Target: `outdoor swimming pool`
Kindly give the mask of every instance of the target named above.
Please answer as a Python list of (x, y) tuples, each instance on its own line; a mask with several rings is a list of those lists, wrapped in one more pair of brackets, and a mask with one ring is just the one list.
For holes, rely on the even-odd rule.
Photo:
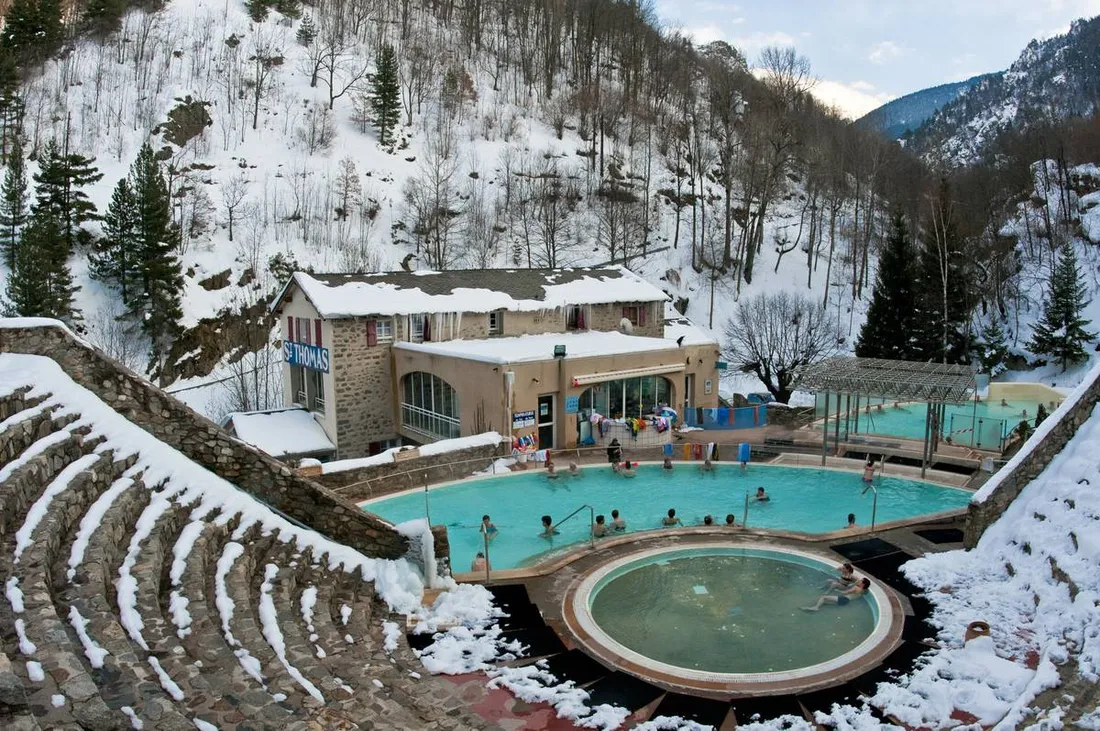
[[(741, 524), (746, 494), (763, 485), (771, 498), (769, 502), (749, 502), (748, 527), (822, 533), (845, 528), (847, 513), (855, 513), (859, 525), (871, 524), (873, 492), (862, 493), (864, 487), (859, 474), (835, 470), (753, 465), (743, 472), (737, 465), (716, 465), (714, 472), (702, 473), (696, 463), (677, 463), (673, 471), (664, 471), (660, 465), (642, 465), (634, 478), (620, 477), (605, 465), (584, 468), (579, 476), (550, 480), (542, 469), (493, 478), (471, 479), (433, 489), (413, 491), (368, 502), (362, 507), (395, 523), (425, 517), (426, 507), (430, 521), (448, 528), (453, 571), (467, 572), (476, 553), (484, 547), (479, 525), (482, 514), (489, 514), (499, 532), (490, 544), (490, 560), (493, 569), (518, 568), (536, 563), (551, 552), (589, 540), (589, 510), (585, 510), (559, 527), (560, 534), (551, 539), (540, 538), (540, 516), (550, 514), (556, 523), (584, 504), (590, 505), (609, 522), (612, 509), (618, 509), (627, 523), (628, 532), (658, 529), (669, 508), (675, 508), (684, 525), (699, 525), (708, 513), (719, 523), (731, 512)], [(886, 476), (875, 481), (878, 492), (877, 519), (878, 523), (964, 508), (971, 497), (968, 491)]]
[(574, 620), (589, 643), (647, 669), (700, 680), (745, 681), (788, 679), (820, 672), (850, 662), (877, 644), (889, 623), (888, 601), (885, 616), (879, 606), (879, 588), (843, 604), (823, 604), (819, 611), (807, 612), (822, 594), (829, 593), (828, 582), (839, 574), (835, 563), (795, 550), (711, 546), (703, 548), (650, 550), (616, 561), (586, 577), (571, 598)]
[[(1000, 448), (1000, 441), (1026, 417), (1033, 425), (1038, 403), (1031, 401), (1013, 400), (1005, 406), (991, 401), (947, 406), (942, 433), (956, 443), (995, 450)], [(882, 405), (881, 412), (876, 404), (869, 409), (861, 407), (858, 420), (858, 433), (896, 436), (919, 440), (923, 440), (925, 431), (926, 404), (902, 404), (897, 407), (889, 402)], [(848, 422), (853, 434), (857, 432), (857, 426), (853, 416)], [(845, 426), (842, 420), (841, 429)]]

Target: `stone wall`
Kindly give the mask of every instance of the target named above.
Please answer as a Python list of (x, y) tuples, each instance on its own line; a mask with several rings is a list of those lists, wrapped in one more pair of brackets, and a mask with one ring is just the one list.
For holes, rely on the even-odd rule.
[(26, 353), (51, 358), (76, 382), (89, 390), (123, 416), (194, 461), (266, 503), (334, 540), (357, 549), (370, 556), (396, 558), (405, 555), (408, 541), (388, 523), (363, 511), (329, 490), (292, 472), (287, 466), (233, 438), (215, 424), (77, 339), (59, 325), (55, 327), (0, 328), (0, 352)]
[(333, 403), (337, 433), (338, 459), (358, 458), (368, 455), (369, 443), (393, 438), (398, 431), (394, 418), (395, 405), (392, 382), (392, 368), (389, 344), (380, 344), (369, 348), (366, 337), (366, 319), (332, 319), (331, 366), (334, 386)]
[(1038, 476), (1063, 449), (1076, 433), (1079, 427), (1091, 417), (1100, 397), (1100, 380), (1093, 372), (1093, 380), (1084, 393), (1052, 429), (1034, 444), (1028, 443), (993, 479), (998, 481), (984, 501), (969, 503), (964, 543), (967, 548), (975, 547), (985, 530), (994, 523), (1029, 483)]
[(412, 459), (321, 475), (313, 479), (350, 501), (359, 501), (423, 485), (426, 479), (429, 484), (463, 478), (486, 468), (493, 459), (509, 455), (511, 451), (511, 444), (504, 442), (497, 446), (480, 446)]

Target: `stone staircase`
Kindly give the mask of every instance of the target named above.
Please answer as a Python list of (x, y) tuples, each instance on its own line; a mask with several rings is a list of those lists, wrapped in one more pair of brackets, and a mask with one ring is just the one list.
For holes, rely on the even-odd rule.
[(350, 562), (348, 550), (275, 515), (242, 491), (226, 496), (192, 477), (178, 477), (170, 466), (153, 462), (124, 434), (130, 423), (101, 423), (43, 385), (3, 383), (0, 377), (0, 578), (6, 595), (0, 599), (0, 729), (141, 729), (171, 731), (202, 729), (470, 729), (487, 727), (487, 722), (462, 710), (453, 696), (458, 687), (426, 675), (404, 640), (392, 654), (384, 650), (381, 623), (391, 612), (365, 577), (365, 564)]

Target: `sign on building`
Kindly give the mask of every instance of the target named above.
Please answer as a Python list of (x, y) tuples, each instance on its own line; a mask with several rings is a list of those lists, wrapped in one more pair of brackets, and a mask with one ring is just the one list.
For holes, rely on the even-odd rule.
[(328, 349), (302, 343), (292, 342), (284, 342), (283, 347), (284, 360), (290, 365), (299, 366), (312, 370), (328, 373), (330, 369), (330, 357)]
[(574, 414), (579, 412), (579, 396), (567, 396), (565, 400), (565, 414)]
[(534, 410), (529, 411), (515, 412), (513, 415), (513, 430), (534, 427), (536, 424), (536, 414)]

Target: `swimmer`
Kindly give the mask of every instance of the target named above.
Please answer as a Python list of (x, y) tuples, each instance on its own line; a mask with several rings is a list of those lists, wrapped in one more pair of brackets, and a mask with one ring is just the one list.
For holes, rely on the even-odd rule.
[(620, 517), (619, 511), (614, 508), (611, 512), (612, 521), (611, 526), (612, 530), (619, 532), (625, 532), (626, 528), (626, 521)]
[(856, 519), (856, 515), (853, 513), (849, 513), (847, 517), (847, 522), (846, 529), (853, 529), (857, 527)]
[(562, 476), (556, 471), (556, 467), (552, 461), (547, 460), (545, 464), (546, 472), (548, 479), (557, 479)]
[(876, 406), (876, 411), (879, 412), (883, 412), (885, 407), (881, 403)]
[(592, 535), (597, 538), (607, 536), (609, 529), (605, 521), (605, 516), (601, 514), (595, 517), (595, 523), (592, 527)]
[(856, 581), (854, 569), (853, 565), (846, 561), (841, 567), (838, 578), (829, 580), (824, 587), (828, 590), (844, 590), (851, 587)]
[(708, 457), (700, 467), (700, 470), (704, 472), (713, 472), (713, 465), (709, 457)]
[(725, 527), (731, 528), (736, 527), (735, 516), (732, 514), (728, 514), (725, 518)]
[(844, 606), (849, 604), (853, 599), (857, 599), (869, 590), (870, 586), (870, 582), (868, 578), (863, 578), (856, 584), (849, 588), (842, 591), (837, 595), (826, 594), (820, 597), (815, 605), (810, 607), (802, 607), (803, 611), (817, 612), (825, 603), (835, 604), (839, 606)]
[(479, 528), (479, 532), (485, 535), (490, 540), (496, 537), (499, 531), (496, 527), (490, 520), (490, 516), (488, 514), (483, 515), (481, 524)]
[(1006, 400), (1007, 399), (1002, 398), (1000, 402), (1001, 407), (1008, 407), (1009, 405)]
[(580, 475), (579, 467), (575, 461), (571, 461), (569, 465), (569, 475), (572, 477), (579, 477)]
[(713, 526), (714, 522), (713, 517), (709, 514), (704, 517), (702, 525), (706, 526)]
[(667, 471), (671, 471), (673, 468), (673, 466), (671, 458), (666, 456), (663, 462), (662, 468)]
[(764, 487), (758, 487), (754, 499), (755, 501), (762, 502), (770, 501), (770, 497), (766, 493)]
[(1029, 418), (1028, 417), (1028, 414), (1026, 409), (1021, 410), (1021, 417), (1025, 419)]
[(471, 571), (476, 572), (481, 572), (489, 569), (489, 564), (483, 552), (477, 552), (476, 556), (471, 563)]
[(683, 526), (681, 519), (677, 517), (675, 509), (670, 508), (666, 517), (662, 519), (662, 525), (665, 527), (672, 527), (678, 525)]
[(633, 470), (631, 461), (624, 461), (622, 465), (622, 469), (620, 473), (623, 477), (632, 478), (636, 476), (636, 472)]
[(550, 515), (542, 515), (541, 520), (543, 530), (539, 535), (539, 537), (548, 539), (559, 534), (559, 531), (553, 527), (553, 522)]

